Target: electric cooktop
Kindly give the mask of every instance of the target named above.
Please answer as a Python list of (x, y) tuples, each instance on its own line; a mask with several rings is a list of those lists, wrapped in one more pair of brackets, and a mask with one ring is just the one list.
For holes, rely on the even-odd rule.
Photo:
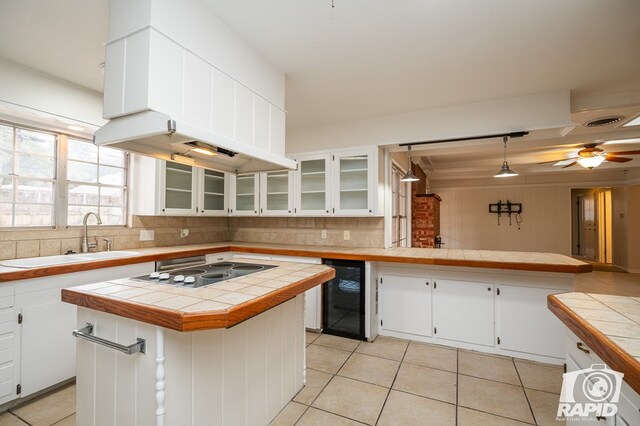
[(199, 266), (175, 269), (164, 272), (153, 272), (147, 275), (133, 277), (134, 280), (170, 285), (195, 288), (209, 285), (258, 272), (277, 267), (272, 265), (267, 265), (248, 263), (224, 262), (217, 262), (219, 263), (206, 264)]

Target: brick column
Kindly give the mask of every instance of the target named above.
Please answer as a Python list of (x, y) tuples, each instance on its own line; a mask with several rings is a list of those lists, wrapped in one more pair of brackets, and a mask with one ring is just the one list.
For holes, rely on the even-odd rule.
[(415, 175), (421, 179), (417, 182), (413, 182), (411, 186), (412, 205), (412, 247), (427, 248), (431, 248), (435, 247), (435, 237), (440, 234), (440, 207), (441, 197), (436, 194), (426, 194), (426, 175), (422, 169), (413, 163), (412, 168)]

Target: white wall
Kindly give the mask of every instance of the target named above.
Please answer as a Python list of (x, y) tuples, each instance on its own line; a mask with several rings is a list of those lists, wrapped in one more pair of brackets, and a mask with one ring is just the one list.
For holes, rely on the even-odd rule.
[(0, 101), (5, 102), (11, 105), (77, 121), (95, 126), (102, 126), (106, 121), (102, 119), (102, 94), (65, 81), (9, 61), (0, 57)]
[(640, 185), (636, 185), (627, 187), (627, 214), (625, 217), (627, 221), (628, 237), (627, 241), (628, 267), (629, 272), (640, 273)]
[(627, 224), (628, 220), (627, 205), (627, 187), (617, 187), (611, 189), (612, 199), (612, 251), (614, 264), (623, 268), (628, 268), (628, 233)]
[(383, 145), (448, 138), (472, 136), (515, 131), (556, 128), (572, 125), (570, 114), (570, 99), (568, 90), (519, 97), (405, 113), (332, 124), (287, 130), (286, 153), (292, 153), (377, 144)]
[[(475, 249), (550, 252), (570, 255), (571, 249), (571, 189), (567, 186), (558, 187), (550, 186), (525, 186), (523, 187), (495, 187), (448, 189), (433, 188), (442, 198), (441, 207), (441, 235), (447, 249)], [(490, 203), (496, 203), (500, 200), (523, 203), (521, 230), (517, 227), (515, 215), (511, 216), (513, 225), (509, 226), (509, 217), (503, 214), (498, 227), (498, 216), (488, 212)]]

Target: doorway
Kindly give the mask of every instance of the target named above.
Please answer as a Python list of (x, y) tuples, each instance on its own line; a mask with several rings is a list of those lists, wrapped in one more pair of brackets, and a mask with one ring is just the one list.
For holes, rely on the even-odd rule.
[(572, 255), (591, 261), (609, 264), (613, 264), (612, 241), (612, 201), (610, 188), (590, 188), (586, 189), (572, 189)]

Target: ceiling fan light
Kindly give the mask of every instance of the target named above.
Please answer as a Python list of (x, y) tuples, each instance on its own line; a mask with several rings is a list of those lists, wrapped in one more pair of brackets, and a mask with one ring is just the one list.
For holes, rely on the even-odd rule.
[(415, 175), (413, 173), (411, 169), (409, 169), (406, 173), (400, 180), (402, 182), (413, 182), (421, 180)]
[(517, 176), (519, 175), (515, 171), (511, 170), (507, 162), (508, 161), (504, 161), (500, 170), (493, 176), (498, 178), (503, 177), (508, 177)]
[(605, 157), (601, 155), (594, 155), (596, 156), (586, 157), (582, 157), (576, 160), (583, 167), (588, 169), (592, 169), (599, 166), (600, 165), (605, 161)]

